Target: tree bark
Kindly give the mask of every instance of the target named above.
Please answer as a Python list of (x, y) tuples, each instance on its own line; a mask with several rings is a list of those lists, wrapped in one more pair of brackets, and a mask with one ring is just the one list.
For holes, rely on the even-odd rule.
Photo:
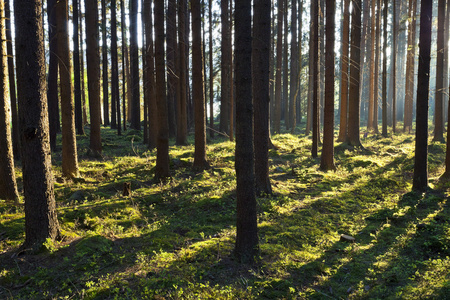
[(90, 150), (95, 157), (100, 156), (102, 151), (101, 136), (100, 130), (101, 120), (100, 97), (100, 62), (99, 39), (99, 29), (97, 25), (99, 20), (98, 5), (96, 1), (86, 1), (86, 42), (87, 64), (88, 90), (90, 114)]
[(340, 115), (340, 126), (338, 140), (340, 142), (345, 142), (347, 138), (347, 132), (348, 110), (348, 72), (349, 63), (348, 59), (349, 51), (349, 25), (350, 13), (349, 9), (350, 5), (350, 0), (344, 0), (343, 5), (344, 5), (343, 26), (342, 31), (343, 33), (341, 63), (342, 67), (341, 72), (341, 92)]
[(231, 63), (230, 59), (232, 55), (227, 52), (232, 48), (228, 46), (231, 45), (230, 23), (229, 16), (229, 0), (221, 0), (221, 15), (222, 35), (221, 48), (222, 52), (221, 61), (221, 96), (220, 119), (220, 131), (224, 133), (229, 133), (230, 106), (230, 102), (231, 94), (230, 96), (231, 84), (230, 80), (231, 68)]
[(118, 56), (117, 35), (117, 21), (116, 4), (116, 0), (111, 0), (111, 73), (111, 129), (117, 128), (117, 134), (121, 136), (121, 120), (120, 116), (119, 83)]
[(289, 109), (289, 115), (286, 117), (289, 119), (289, 123), (291, 130), (293, 134), (296, 126), (296, 105), (298, 94), (298, 78), (300, 77), (299, 70), (299, 56), (297, 36), (297, 0), (292, 1), (291, 22), (291, 36), (292, 34), (291, 43), (291, 57), (290, 80), (290, 86)]
[(413, 183), (413, 190), (422, 191), (422, 192), (426, 190), (428, 186), (428, 166), (427, 162), (428, 156), (428, 104), (430, 68), (431, 53), (431, 36), (432, 14), (432, 0), (422, 0), (421, 4), (420, 18), (419, 63), (418, 69), (417, 96), (416, 123), (416, 135)]
[(387, 121), (388, 123), (387, 116), (387, 33), (388, 29), (387, 29), (388, 1), (384, 0), (383, 17), (383, 57), (382, 88), (382, 136), (387, 138)]
[(48, 120), (46, 96), (45, 57), (41, 9), (42, 2), (37, 0), (14, 0), (16, 61), (20, 130), (22, 146), (23, 185), (25, 202), (25, 240), (23, 248), (38, 250), (47, 238), (56, 239), (59, 234), (59, 225), (56, 210), (50, 152)]
[(126, 131), (127, 129), (127, 122), (129, 117), (126, 103), (129, 102), (129, 88), (130, 86), (128, 72), (129, 74), (128, 67), (129, 63), (128, 62), (128, 53), (126, 33), (125, 10), (124, 4), (124, 0), (120, 0), (121, 14), (121, 25), (122, 47), (122, 94), (123, 92), (122, 101), (123, 125), (123, 130)]
[(349, 103), (348, 112), (349, 116), (348, 121), (348, 126), (347, 133), (348, 131), (347, 142), (352, 146), (361, 147), (360, 134), (360, 101), (359, 97), (360, 73), (360, 50), (361, 28), (361, 0), (353, 0), (352, 20), (351, 33), (350, 69), (349, 96)]
[(252, 66), (251, 53), (252, 55), (251, 22), (251, 0), (236, 1), (235, 14), (235, 20), (236, 24), (235, 31), (236, 50), (235, 55), (236, 67), (235, 71), (236, 77), (236, 158), (235, 165), (237, 180), (237, 212), (236, 241), (234, 253), (238, 260), (245, 263), (253, 262), (254, 258), (258, 252), (258, 243), (257, 220), (255, 188), (254, 165), (253, 124), (252, 87), (252, 78), (251, 74)]
[(155, 33), (155, 55), (156, 77), (156, 100), (158, 116), (158, 127), (157, 150), (157, 157), (155, 171), (155, 178), (158, 182), (166, 178), (170, 177), (169, 168), (169, 139), (168, 116), (168, 109), (166, 97), (165, 66), (165, 55), (164, 46), (165, 42), (164, 17), (165, 17), (164, 10), (164, 1), (154, 1)]
[(214, 138), (214, 74), (213, 51), (213, 26), (212, 17), (213, 13), (212, 8), (212, 4), (213, 0), (208, 0), (209, 16), (209, 93), (210, 107), (209, 105), (210, 111), (209, 123), (210, 131), (209, 129), (210, 138)]
[(102, 34), (102, 87), (103, 95), (102, 93), (103, 103), (103, 124), (106, 126), (110, 125), (109, 112), (109, 96), (108, 61), (108, 57), (107, 34), (107, 26), (106, 13), (107, 9), (106, 4), (106, 0), (101, 0), (101, 14), (102, 22), (101, 20)]
[(60, 82), (61, 108), (62, 138), (62, 172), (65, 177), (69, 178), (78, 177), (78, 163), (75, 128), (74, 115), (73, 90), (72, 85), (71, 68), (68, 27), (68, 0), (59, 0), (56, 4), (57, 14), (56, 12), (57, 20), (58, 50)]
[(166, 55), (167, 65), (167, 96), (169, 119), (169, 137), (176, 137), (176, 131), (177, 127), (175, 115), (176, 115), (176, 106), (178, 78), (177, 74), (176, 65), (176, 52), (178, 47), (177, 42), (177, 22), (176, 13), (177, 5), (176, 0), (168, 0), (166, 25), (167, 23), (166, 36), (166, 47), (167, 51)]
[(320, 74), (319, 67), (320, 69), (319, 50), (319, 4), (317, 0), (312, 7), (312, 21), (311, 21), (313, 28), (313, 42), (311, 43), (313, 48), (313, 57), (312, 66), (313, 82), (312, 113), (312, 148), (311, 153), (313, 158), (318, 157), (319, 131), (319, 112), (320, 90)]
[(131, 81), (131, 106), (132, 110), (131, 121), (131, 128), (137, 130), (141, 130), (140, 123), (140, 89), (139, 66), (138, 39), (137, 24), (138, 4), (138, 0), (131, 0), (130, 3), (130, 59)]
[(436, 71), (436, 84), (435, 99), (434, 122), (434, 136), (433, 141), (444, 142), (443, 131), (444, 126), (443, 113), (443, 103), (444, 75), (444, 50), (448, 51), (444, 44), (445, 11), (446, 0), (439, 0), (438, 3), (437, 46)]
[(52, 151), (56, 151), (56, 140), (57, 132), (60, 131), (60, 125), (58, 86), (58, 70), (57, 41), (56, 14), (56, 0), (48, 0), (47, 4), (48, 18), (49, 46), (49, 48), (48, 84), (47, 96), (48, 106), (49, 126), (50, 134), (50, 143)]
[(178, 37), (179, 41), (178, 50), (178, 68), (177, 68), (179, 80), (178, 81), (177, 106), (177, 130), (176, 145), (187, 145), (187, 94), (188, 86), (187, 88), (186, 51), (186, 41), (185, 37), (186, 23), (186, 15), (187, 7), (186, 0), (179, 0), (178, 5)]
[(404, 127), (404, 131), (411, 132), (412, 128), (413, 102), (414, 78), (415, 51), (416, 29), (416, 14), (417, 0), (409, 0), (409, 19), (410, 20), (408, 27), (408, 39), (407, 56), (406, 71), (405, 94), (405, 104)]
[(74, 70), (74, 85), (75, 107), (75, 124), (78, 135), (84, 135), (84, 130), (82, 114), (81, 86), (81, 75), (80, 64), (79, 41), (79, 37), (78, 33), (79, 29), (78, 22), (79, 19), (78, 14), (79, 14), (78, 7), (78, 0), (73, 0), (72, 4), (73, 10), (73, 42), (74, 48), (73, 52)]
[(192, 26), (192, 48), (193, 78), (192, 76), (193, 84), (194, 112), (195, 126), (195, 143), (194, 162), (193, 167), (197, 170), (202, 170), (209, 167), (209, 165), (206, 159), (206, 124), (205, 109), (204, 102), (205, 104), (204, 82), (203, 53), (202, 48), (201, 15), (200, 0), (191, 0)]
[(334, 161), (334, 93), (335, 57), (334, 53), (335, 29), (335, 0), (326, 0), (326, 37), (325, 70), (325, 90), (324, 123), (324, 134), (320, 169), (324, 170), (335, 170), (336, 168)]
[(276, 2), (278, 3), (277, 24), (277, 29), (276, 52), (276, 60), (275, 95), (275, 104), (274, 127), (274, 133), (281, 134), (281, 123), (282, 101), (282, 62), (283, 30), (283, 20), (284, 4), (284, 0)]

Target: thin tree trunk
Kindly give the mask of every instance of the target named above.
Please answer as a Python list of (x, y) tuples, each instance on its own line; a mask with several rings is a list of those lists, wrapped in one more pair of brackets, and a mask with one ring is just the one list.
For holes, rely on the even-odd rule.
[(283, 114), (282, 118), (285, 122), (285, 126), (286, 130), (290, 130), (289, 113), (289, 99), (288, 95), (289, 87), (289, 77), (288, 48), (288, 32), (289, 34), (288, 25), (288, 0), (281, 0), (284, 1), (283, 24), (283, 28), (284, 32), (283, 37), (283, 81), (282, 79), (283, 85), (283, 92), (282, 102)]
[(397, 15), (397, 1), (393, 0), (393, 48), (394, 50), (392, 56), (393, 63), (392, 64), (392, 78), (393, 84), (392, 107), (392, 119), (393, 133), (396, 133), (396, 110), (397, 102), (396, 104), (397, 90), (397, 54), (398, 50), (397, 45), (397, 36), (398, 32)]
[(103, 124), (106, 126), (110, 125), (109, 112), (109, 97), (108, 63), (108, 54), (107, 37), (107, 33), (106, 22), (107, 24), (106, 15), (107, 8), (106, 5), (106, 0), (101, 0), (101, 14), (102, 22), (101, 20), (102, 32), (102, 87), (103, 95), (102, 93), (103, 101)]
[(210, 117), (209, 122), (210, 120), (209, 128), (210, 126), (209, 134), (210, 132), (210, 138), (214, 138), (214, 76), (213, 53), (213, 26), (212, 17), (213, 13), (212, 8), (212, 4), (213, 0), (209, 0), (208, 2), (209, 12), (209, 87), (210, 113)]
[(124, 0), (120, 0), (121, 14), (121, 25), (122, 47), (122, 87), (123, 92), (122, 101), (123, 125), (123, 130), (125, 131), (127, 130), (128, 112), (126, 104), (128, 102), (129, 96), (128, 97), (129, 92), (128, 92), (130, 84), (129, 85), (128, 66), (128, 62), (127, 43), (126, 32), (125, 13)]
[(166, 32), (166, 47), (167, 51), (166, 55), (167, 65), (167, 96), (169, 119), (169, 137), (176, 137), (176, 132), (177, 126), (175, 117), (176, 113), (176, 103), (178, 79), (177, 75), (176, 66), (176, 56), (175, 52), (178, 48), (176, 35), (177, 37), (176, 7), (177, 5), (176, 0), (168, 0), (167, 12), (166, 21), (167, 27)]
[(61, 105), (62, 137), (62, 172), (65, 177), (69, 178), (78, 177), (78, 162), (76, 142), (74, 115), (73, 90), (72, 86), (70, 52), (69, 45), (68, 22), (68, 0), (59, 0), (56, 5), (57, 13), (57, 19), (58, 49), (60, 82)]
[(347, 139), (347, 132), (348, 110), (348, 82), (349, 76), (348, 71), (349, 64), (348, 60), (349, 50), (349, 25), (350, 13), (349, 9), (350, 5), (350, 0), (344, 0), (344, 5), (343, 26), (342, 33), (343, 31), (342, 48), (341, 63), (342, 67), (341, 72), (341, 92), (340, 115), (340, 127), (338, 139), (339, 142), (345, 142)]
[[(80, 47), (80, 62), (81, 94), (82, 98), (83, 120), (83, 125), (89, 124), (88, 123), (87, 108), (86, 99), (85, 78), (84, 56), (84, 52), (83, 47)], [(82, 7), (80, 3), (82, 1), (78, 1), (79, 13), (79, 30), (80, 42), (85, 43), (84, 37), (83, 22), (83, 16)]]
[(280, 0), (282, 1), (278, 1), (277, 26), (276, 54), (276, 60), (275, 95), (275, 99), (274, 132), (280, 135), (281, 131), (281, 122), (282, 100), (282, 58), (283, 24), (284, 0)]
[(408, 39), (407, 56), (406, 71), (405, 94), (405, 106), (404, 127), (404, 131), (411, 132), (412, 128), (413, 101), (414, 79), (415, 48), (416, 32), (416, 14), (417, 0), (409, 0), (409, 20), (410, 20), (408, 28)]
[(130, 3), (130, 59), (131, 79), (131, 83), (132, 87), (131, 92), (132, 97), (131, 102), (132, 111), (131, 118), (131, 128), (136, 130), (140, 130), (140, 101), (139, 66), (138, 39), (137, 24), (138, 4), (137, 0), (131, 0)]
[(111, 73), (111, 128), (113, 129), (117, 128), (117, 134), (121, 136), (120, 104), (119, 97), (119, 74), (118, 65), (117, 26), (116, 0), (111, 0)]
[(438, 3), (437, 46), (436, 71), (436, 84), (435, 99), (434, 122), (435, 120), (434, 136), (433, 140), (435, 141), (444, 142), (443, 131), (444, 126), (443, 113), (443, 103), (444, 71), (444, 51), (448, 51), (447, 47), (445, 47), (444, 42), (445, 13), (445, 8), (446, 0), (439, 0)]
[(50, 143), (52, 151), (56, 151), (56, 140), (57, 132), (60, 131), (59, 118), (60, 118), (59, 111), (58, 81), (58, 67), (57, 44), (56, 12), (56, 0), (48, 0), (47, 4), (48, 18), (49, 44), (49, 56), (48, 79), (47, 77), (48, 85), (47, 93), (48, 109), (49, 125)]
[(388, 29), (387, 27), (388, 1), (384, 0), (383, 17), (383, 62), (382, 85), (382, 136), (387, 137), (387, 99), (387, 33)]
[(179, 41), (178, 52), (178, 68), (177, 68), (179, 80), (178, 81), (177, 106), (177, 130), (176, 145), (187, 145), (187, 92), (188, 88), (187, 86), (186, 53), (186, 41), (185, 37), (186, 25), (186, 12), (187, 14), (186, 0), (180, 0), (178, 3), (178, 37)]
[(376, 28), (375, 57), (375, 65), (374, 72), (375, 72), (374, 92), (373, 90), (374, 95), (373, 120), (373, 124), (374, 132), (377, 133), (379, 132), (378, 127), (378, 123), (379, 89), (379, 75), (380, 53), (380, 44), (381, 36), (380, 38), (381, 28), (381, 0), (377, 0)]
[(311, 21), (313, 28), (313, 43), (312, 41), (313, 53), (312, 69), (313, 79), (313, 93), (312, 104), (313, 108), (312, 119), (312, 148), (311, 153), (313, 158), (318, 157), (319, 131), (319, 112), (320, 90), (320, 75), (319, 68), (320, 70), (319, 49), (319, 4), (317, 0), (312, 6), (312, 21)]
[(222, 35), (221, 48), (222, 52), (221, 67), (221, 96), (220, 119), (220, 132), (229, 132), (229, 125), (230, 113), (229, 111), (231, 95), (230, 94), (231, 86), (230, 77), (231, 69), (230, 71), (231, 63), (230, 59), (231, 55), (227, 52), (231, 50), (229, 46), (231, 42), (230, 23), (229, 16), (229, 0), (221, 0), (221, 15)]
[(78, 23), (78, 13), (79, 15), (78, 6), (78, 0), (73, 0), (73, 40), (74, 48), (73, 52), (74, 70), (74, 81), (75, 111), (75, 124), (77, 131), (78, 135), (84, 135), (84, 129), (82, 115), (81, 85), (81, 72), (80, 68), (79, 39), (78, 30), (79, 32)]

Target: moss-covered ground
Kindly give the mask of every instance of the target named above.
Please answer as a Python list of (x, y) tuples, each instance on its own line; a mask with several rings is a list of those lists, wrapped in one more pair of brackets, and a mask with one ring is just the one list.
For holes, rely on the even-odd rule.
[[(371, 299), (450, 298), (450, 225), (449, 186), (438, 181), (444, 169), (445, 144), (430, 143), (429, 164), (430, 191), (423, 194), (410, 193), (414, 163), (414, 139), (413, 135), (399, 134), (386, 138), (370, 135), (362, 140), (365, 149), (352, 149), (336, 143), (336, 172), (323, 172), (319, 170), (320, 159), (312, 159), (310, 155), (310, 136), (285, 134), (273, 136), (273, 142), (279, 149), (270, 150), (270, 175), (274, 194), (258, 198), (260, 253), (255, 265), (242, 265), (233, 259), (235, 231), (235, 201), (234, 144), (218, 138), (208, 143), (208, 159), (212, 168), (202, 172), (192, 171), (194, 146), (170, 147), (172, 179), (164, 183), (153, 182), (156, 151), (145, 150), (140, 132), (128, 131), (119, 139), (112, 130), (103, 129), (104, 157), (99, 160), (87, 156), (88, 136), (78, 136), (80, 170), (82, 179), (74, 181), (61, 181), (60, 154), (53, 155), (58, 216), (63, 235), (60, 241), (46, 243), (44, 252), (34, 255), (16, 253), (24, 239), (24, 209), (0, 201), (0, 299)], [(124, 182), (131, 182), (131, 196), (122, 196)], [(339, 240), (342, 233), (356, 238), (354, 243)], [(18, 180), (20, 186), (21, 174), (18, 167)]]

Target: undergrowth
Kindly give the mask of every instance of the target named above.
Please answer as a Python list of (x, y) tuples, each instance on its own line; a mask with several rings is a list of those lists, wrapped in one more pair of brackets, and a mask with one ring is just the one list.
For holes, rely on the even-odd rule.
[[(0, 298), (5, 299), (331, 299), (445, 298), (450, 294), (450, 211), (447, 203), (449, 186), (437, 181), (443, 172), (445, 144), (431, 143), (429, 151), (430, 191), (423, 194), (410, 193), (414, 161), (414, 140), (411, 135), (399, 134), (386, 138), (370, 135), (362, 141), (366, 149), (352, 149), (336, 143), (336, 172), (323, 172), (319, 170), (320, 159), (312, 159), (310, 153), (310, 137), (284, 134), (271, 137), (277, 148), (270, 150), (270, 176), (274, 194), (258, 198), (260, 254), (255, 265), (241, 265), (232, 257), (235, 235), (235, 200), (234, 144), (218, 138), (209, 142), (207, 149), (211, 169), (201, 172), (192, 171), (194, 146), (170, 146), (172, 180), (157, 184), (153, 181), (156, 150), (146, 150), (140, 132), (130, 131), (118, 138), (113, 131), (104, 128), (102, 132), (104, 156), (101, 160), (88, 157), (88, 136), (78, 136), (81, 180), (64, 181), (61, 176), (61, 158), (58, 152), (53, 155), (57, 209), (63, 236), (61, 241), (45, 243), (46, 252), (36, 255), (16, 253), (24, 238), (24, 209), (0, 201)], [(123, 183), (131, 183), (131, 196), (122, 196)], [(354, 244), (340, 240), (342, 233), (356, 238)], [(22, 175), (17, 169), (19, 183)]]

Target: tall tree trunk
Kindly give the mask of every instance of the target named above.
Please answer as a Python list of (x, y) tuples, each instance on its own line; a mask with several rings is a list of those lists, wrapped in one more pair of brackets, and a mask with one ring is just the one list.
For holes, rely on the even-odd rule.
[(371, 0), (371, 14), (372, 12), (371, 21), (371, 47), (370, 70), (370, 81), (369, 94), (368, 115), (367, 130), (370, 131), (374, 129), (374, 111), (376, 106), (376, 102), (377, 96), (376, 91), (379, 91), (375, 85), (376, 80), (375, 75), (375, 71), (374, 69), (377, 65), (375, 61), (376, 55), (377, 50), (375, 46), (376, 44), (376, 32), (375, 28), (377, 25), (376, 18), (376, 14), (377, 10), (376, 6), (377, 0)]
[(212, 17), (213, 13), (212, 8), (212, 4), (213, 0), (208, 0), (209, 16), (209, 86), (210, 114), (209, 123), (210, 131), (209, 129), (210, 138), (214, 138), (214, 75), (213, 52), (213, 26)]
[(48, 0), (47, 4), (48, 18), (49, 44), (49, 54), (48, 81), (47, 97), (48, 105), (50, 143), (52, 151), (56, 151), (56, 138), (57, 134), (60, 130), (60, 125), (58, 86), (58, 66), (57, 43), (56, 12), (56, 0)]
[(229, 56), (228, 61), (229, 59), (230, 67), (229, 66), (230, 71), (229, 76), (230, 76), (229, 80), (230, 84), (230, 90), (229, 113), (229, 126), (230, 124), (229, 133), (229, 137), (230, 141), (234, 141), (234, 124), (235, 120), (234, 113), (235, 106), (234, 101), (235, 94), (234, 89), (234, 75), (233, 68), (234, 64), (233, 59), (233, 49), (231, 35), (232, 30), (233, 26), (233, 12), (232, 14), (233, 8), (233, 1), (230, 1), (229, 17), (230, 19), (230, 39), (228, 45), (229, 50), (227, 50), (227, 52)]
[(324, 170), (335, 170), (336, 168), (334, 162), (334, 92), (335, 58), (334, 51), (335, 29), (335, 0), (326, 0), (326, 34), (325, 81), (325, 96), (324, 119), (324, 134), (320, 169)]
[(121, 14), (121, 25), (122, 47), (122, 82), (123, 92), (122, 101), (123, 123), (123, 130), (126, 131), (127, 129), (127, 123), (129, 116), (126, 104), (129, 100), (129, 85), (130, 87), (128, 72), (128, 57), (126, 32), (125, 11), (124, 0), (120, 0)]
[(78, 0), (73, 0), (72, 4), (73, 10), (73, 45), (74, 76), (74, 81), (75, 111), (75, 123), (76, 129), (78, 134), (84, 135), (84, 129), (82, 115), (81, 85), (81, 72), (80, 67), (79, 38), (78, 31), (79, 33), (78, 19), (79, 21), (78, 14), (79, 14), (78, 7)]
[(382, 136), (387, 137), (387, 99), (387, 33), (388, 29), (387, 27), (388, 1), (384, 0), (383, 17), (383, 62), (382, 85)]
[(157, 103), (156, 105), (155, 75), (154, 48), (153, 37), (152, 0), (144, 0), (144, 10), (146, 46), (145, 67), (146, 80), (144, 84), (145, 84), (147, 92), (146, 99), (143, 101), (147, 102), (148, 110), (148, 146), (150, 150), (157, 147), (158, 120)]
[(379, 95), (379, 80), (380, 48), (380, 44), (381, 36), (380, 38), (381, 30), (381, 0), (377, 0), (376, 28), (375, 55), (375, 65), (374, 69), (375, 74), (374, 85), (374, 89), (373, 94), (374, 92), (373, 123), (373, 128), (375, 133), (379, 133), (378, 126), (378, 117)]
[(101, 20), (102, 28), (102, 74), (103, 108), (103, 124), (106, 126), (110, 125), (109, 114), (109, 102), (108, 65), (108, 57), (107, 34), (107, 26), (106, 13), (107, 9), (106, 4), (106, 0), (101, 0), (101, 14), (102, 22)]
[(289, 31), (288, 26), (288, 4), (287, 0), (281, 0), (284, 1), (283, 24), (283, 28), (284, 32), (283, 37), (283, 81), (282, 79), (283, 85), (283, 89), (282, 93), (283, 93), (282, 102), (283, 114), (282, 118), (285, 122), (286, 131), (290, 129), (289, 114), (289, 99), (288, 95), (289, 87), (289, 77), (288, 48), (288, 35)]
[(320, 129), (319, 128), (319, 112), (320, 90), (320, 77), (319, 42), (319, 4), (317, 0), (312, 7), (312, 21), (311, 21), (313, 28), (313, 42), (311, 43), (313, 46), (313, 56), (312, 67), (313, 81), (312, 116), (312, 148), (311, 153), (313, 158), (318, 157), (318, 149)]
[(434, 132), (434, 136), (433, 140), (435, 141), (444, 142), (443, 132), (444, 124), (443, 115), (443, 103), (444, 73), (444, 51), (448, 51), (448, 44), (445, 48), (444, 41), (445, 13), (446, 0), (439, 0), (438, 4), (437, 47), (436, 70), (436, 81), (435, 102), (434, 119), (435, 123)]
[(344, 0), (344, 7), (343, 24), (342, 33), (343, 37), (342, 42), (342, 48), (341, 63), (342, 67), (341, 72), (341, 92), (340, 115), (340, 126), (338, 140), (340, 142), (345, 142), (347, 139), (347, 132), (348, 110), (348, 87), (349, 77), (348, 71), (349, 63), (348, 59), (349, 51), (349, 25), (350, 13), (349, 9), (350, 5), (350, 0)]
[(78, 161), (76, 143), (73, 95), (71, 72), (71, 67), (69, 43), (68, 24), (68, 0), (59, 0), (56, 5), (57, 11), (57, 19), (58, 49), (60, 82), (61, 105), (62, 125), (62, 172), (65, 177), (69, 178), (78, 177)]
[(285, 118), (289, 120), (289, 123), (292, 133), (294, 132), (296, 125), (295, 112), (296, 114), (296, 104), (298, 93), (297, 86), (299, 75), (299, 64), (298, 57), (299, 55), (297, 37), (297, 0), (292, 1), (291, 20), (291, 53), (290, 84), (289, 110), (289, 115)]
[(118, 135), (121, 135), (121, 126), (120, 111), (119, 88), (119, 74), (118, 65), (117, 26), (116, 0), (111, 0), (111, 73), (111, 129), (117, 128)]
[(347, 142), (351, 145), (357, 147), (361, 147), (360, 134), (360, 101), (359, 97), (360, 73), (360, 50), (361, 28), (361, 0), (353, 0), (352, 20), (351, 33), (350, 69), (349, 96), (349, 103), (348, 112), (349, 116), (348, 121), (348, 126), (347, 133), (348, 131)]
[(230, 102), (229, 102), (231, 97), (230, 93), (231, 87), (230, 77), (231, 69), (230, 71), (231, 63), (230, 59), (231, 55), (227, 52), (231, 50), (229, 46), (231, 43), (230, 22), (229, 17), (229, 0), (224, 0), (220, 2), (221, 4), (221, 15), (222, 35), (221, 48), (222, 52), (221, 61), (221, 95), (220, 118), (220, 132), (229, 132), (229, 124), (230, 114), (229, 110)]
[(20, 141), (18, 121), (17, 99), (16, 96), (15, 70), (12, 44), (11, 21), (11, 14), (10, 9), (11, 5), (9, 0), (5, 0), (5, 18), (6, 38), (7, 58), (9, 82), (9, 89), (11, 109), (12, 133), (12, 143), (14, 159), (19, 161), (20, 157)]
[(407, 56), (406, 71), (405, 94), (405, 106), (404, 127), (404, 131), (411, 132), (412, 128), (413, 101), (414, 79), (415, 48), (416, 32), (416, 14), (417, 0), (409, 0), (409, 19), (410, 21), (408, 27), (408, 39)]
[(99, 29), (97, 25), (99, 20), (98, 5), (96, 1), (86, 1), (86, 43), (87, 65), (88, 89), (90, 116), (90, 150), (93, 156), (100, 156), (102, 151), (100, 128), (101, 123), (100, 84), (100, 62), (99, 39)]
[(282, 58), (283, 24), (284, 0), (280, 0), (282, 1), (278, 1), (277, 26), (276, 54), (276, 64), (275, 87), (275, 104), (274, 127), (274, 132), (279, 134), (281, 131), (281, 121), (282, 99)]
[(166, 33), (166, 47), (167, 51), (166, 55), (167, 65), (167, 96), (169, 119), (169, 137), (176, 137), (176, 132), (177, 126), (175, 117), (176, 111), (177, 87), (178, 83), (176, 67), (176, 52), (178, 47), (177, 42), (177, 30), (176, 11), (177, 5), (176, 0), (168, 0), (167, 12), (166, 21), (167, 26)]
[(23, 185), (25, 202), (25, 236), (24, 249), (39, 249), (47, 238), (56, 239), (60, 230), (56, 212), (53, 179), (51, 168), (47, 106), (45, 97), (46, 93), (45, 59), (41, 9), (42, 1), (34, 0), (14, 0), (16, 60), (20, 131), (22, 146)]
[(131, 105), (132, 109), (131, 122), (131, 128), (136, 130), (140, 130), (140, 108), (139, 73), (139, 64), (138, 41), (137, 23), (138, 5), (138, 0), (131, 0), (130, 3), (130, 58), (131, 80), (132, 87), (131, 91), (132, 97)]
[(253, 49), (252, 56), (252, 79), (254, 114), (254, 126), (255, 168), (256, 190), (257, 194), (271, 194), (272, 190), (269, 178), (269, 141), (270, 137), (269, 130), (269, 112), (270, 100), (269, 93), (270, 86), (269, 81), (270, 65), (269, 61), (271, 40), (271, 5), (270, 0), (256, 0), (254, 5), (253, 20), (253, 34), (252, 45)]
[(193, 167), (198, 170), (202, 170), (209, 167), (209, 165), (206, 159), (206, 124), (205, 109), (204, 105), (205, 101), (204, 86), (204, 76), (202, 42), (202, 34), (201, 29), (202, 23), (200, 0), (191, 0), (192, 26), (192, 51), (193, 77), (192, 75), (193, 85), (194, 111), (195, 125), (195, 145), (194, 162)]
[(253, 123), (252, 89), (251, 62), (252, 47), (251, 28), (251, 0), (244, 0), (242, 1), (237, 1), (235, 10), (236, 18), (235, 36), (236, 44), (236, 120), (236, 151), (235, 155), (236, 159), (235, 165), (237, 180), (237, 210), (236, 241), (234, 253), (238, 260), (245, 263), (253, 261), (258, 251), (257, 215), (256, 206), (254, 164)]
[[(87, 108), (86, 101), (85, 77), (84, 56), (84, 52), (83, 47), (80, 47), (80, 63), (81, 93), (82, 99), (83, 119), (83, 123), (84, 125), (88, 124)], [(79, 15), (79, 31), (80, 41), (85, 41), (83, 37), (84, 37), (83, 22), (83, 16), (82, 7), (80, 3), (82, 1), (78, 1)]]
[(393, 0), (393, 48), (394, 50), (392, 56), (392, 79), (393, 83), (392, 106), (392, 119), (393, 133), (396, 133), (396, 110), (397, 102), (396, 104), (397, 92), (397, 55), (398, 51), (397, 44), (398, 33), (397, 14), (397, 1)]
[(169, 139), (168, 116), (168, 109), (166, 97), (165, 68), (165, 55), (164, 46), (165, 42), (164, 17), (165, 17), (164, 10), (164, 1), (154, 1), (154, 14), (155, 22), (154, 26), (155, 30), (155, 61), (156, 71), (156, 100), (158, 116), (158, 127), (157, 150), (157, 155), (155, 171), (155, 180), (162, 180), (170, 176), (169, 171)]
[(2, 0), (0, 3), (0, 109), (0, 141), (1, 139), (0, 148), (0, 199), (13, 201), (18, 205), (19, 197), (15, 174), (13, 152), (11, 132), (10, 121), (10, 107), (8, 99), (7, 76), (7, 60), (5, 22), (5, 5)]
[(179, 80), (178, 81), (177, 104), (177, 130), (176, 145), (187, 145), (187, 92), (188, 88), (187, 86), (186, 53), (186, 41), (185, 37), (186, 23), (186, 13), (187, 9), (186, 0), (179, 0), (178, 5), (178, 37), (179, 41), (178, 50), (178, 68), (177, 68)]
[(417, 92), (416, 126), (415, 161), (414, 165), (413, 186), (413, 190), (424, 191), (428, 188), (428, 167), (427, 163), (428, 157), (428, 107), (430, 67), (431, 37), (432, 13), (432, 0), (421, 0), (420, 23), (419, 59), (418, 73)]

